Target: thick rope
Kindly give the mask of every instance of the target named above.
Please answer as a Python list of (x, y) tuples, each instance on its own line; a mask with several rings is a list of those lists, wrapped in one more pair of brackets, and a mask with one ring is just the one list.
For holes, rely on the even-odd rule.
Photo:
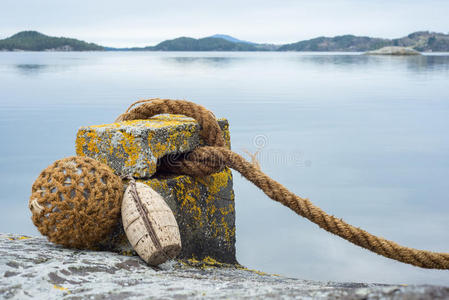
[[(201, 106), (192, 102), (180, 100), (156, 99), (140, 100), (132, 104), (125, 113), (119, 116), (115, 122), (122, 121), (140, 119), (146, 119), (158, 114), (181, 114), (195, 119), (202, 126), (201, 135), (207, 144), (221, 147), (225, 145), (225, 142), (220, 128), (213, 113)], [(130, 111), (133, 106), (140, 103), (145, 103), (135, 108)]]
[(151, 99), (149, 100), (141, 100), (142, 105), (128, 111), (120, 116), (120, 120), (146, 119), (158, 113), (164, 113), (183, 114), (194, 118), (200, 123), (202, 135), (209, 146), (199, 147), (185, 155), (181, 157), (166, 157), (162, 163), (162, 167), (175, 173), (196, 176), (204, 176), (220, 170), (227, 166), (237, 171), (262, 190), (266, 195), (288, 207), (301, 216), (305, 217), (325, 230), (341, 237), (350, 242), (380, 255), (405, 263), (424, 268), (437, 269), (449, 269), (449, 253), (439, 253), (411, 248), (402, 246), (392, 241), (371, 234), (361, 229), (348, 224), (342, 220), (328, 214), (313, 204), (307, 199), (299, 197), (265, 174), (259, 169), (239, 155), (224, 147), (224, 142), (221, 131), (217, 132), (218, 124), (213, 114), (203, 107), (191, 102), (179, 100), (171, 100)]

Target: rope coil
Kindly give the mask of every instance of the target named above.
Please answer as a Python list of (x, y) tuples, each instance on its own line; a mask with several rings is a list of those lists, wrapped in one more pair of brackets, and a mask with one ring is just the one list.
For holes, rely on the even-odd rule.
[[(281, 184), (272, 179), (251, 163), (238, 154), (224, 147), (225, 143), (221, 130), (213, 113), (201, 106), (190, 101), (162, 99), (156, 99), (140, 100), (132, 104), (116, 121), (120, 121), (140, 119), (147, 119), (155, 115), (164, 113), (185, 115), (198, 121), (201, 128), (200, 134), (208, 145), (199, 147), (190, 152), (177, 157), (167, 156), (162, 160), (161, 168), (177, 174), (183, 174), (202, 177), (221, 170), (226, 166), (236, 170), (247, 179), (258, 187), (270, 198), (288, 207), (301, 216), (306, 218), (323, 229), (344, 239), (356, 245), (388, 258), (423, 268), (436, 269), (449, 269), (449, 253), (440, 253), (406, 247), (389, 240), (373, 235), (362, 229), (351, 225), (338, 218), (328, 214), (307, 199), (297, 196)], [(136, 104), (140, 105), (132, 109)]]

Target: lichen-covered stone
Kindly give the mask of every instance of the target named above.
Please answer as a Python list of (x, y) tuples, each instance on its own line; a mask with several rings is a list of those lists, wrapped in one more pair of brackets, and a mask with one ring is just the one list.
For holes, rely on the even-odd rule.
[(0, 233), (0, 298), (5, 299), (176, 299), (357, 299), (449, 299), (449, 287), (425, 285), (383, 285), (359, 283), (322, 282), (296, 279), (250, 270), (238, 265), (228, 265), (219, 263), (210, 258), (170, 261), (163, 264), (157, 269), (151, 268), (137, 256), (124, 256), (109, 252), (85, 251), (67, 249), (50, 243), (43, 237), (28, 237)]
[[(102, 125), (82, 127), (78, 131), (76, 139), (76, 153), (80, 156), (88, 156), (107, 164), (119, 175), (131, 175), (137, 178), (148, 178), (156, 172), (158, 159), (168, 154), (173, 154), (191, 151), (204, 143), (199, 134), (200, 128), (198, 124), (194, 119), (178, 115), (158, 115), (146, 120), (134, 120)], [(230, 147), (229, 128), (227, 119), (219, 119), (218, 122), (223, 131), (225, 140)]]
[[(155, 174), (158, 159), (169, 153), (177, 153), (189, 151), (204, 143), (199, 134), (199, 125), (194, 119), (176, 115), (160, 115), (147, 120), (127, 121), (105, 125), (83, 127), (78, 131), (76, 143), (76, 151), (78, 155), (85, 155), (101, 161), (109, 165), (119, 174), (127, 174), (132, 173), (139, 181), (149, 185), (161, 195), (174, 213), (180, 229), (182, 244), (181, 258), (198, 258), (211, 257), (219, 261), (229, 263), (235, 263), (235, 212), (232, 173), (227, 167), (223, 171), (201, 178), (196, 178), (184, 175)], [(121, 225), (120, 223), (109, 240), (104, 241), (101, 248), (123, 253), (129, 253), (133, 251), (127, 240)], [(226, 143), (230, 147), (229, 125), (225, 119), (220, 119), (219, 124), (222, 129)]]
[[(182, 243), (181, 258), (198, 258), (211, 257), (221, 262), (236, 263), (235, 252), (235, 212), (232, 174), (230, 168), (203, 178), (196, 178), (184, 175), (158, 177), (146, 180), (137, 180), (147, 184), (162, 196), (172, 210), (179, 225)], [(109, 240), (105, 242), (102, 248), (121, 253), (129, 253), (133, 251), (127, 240), (121, 225), (119, 225)]]

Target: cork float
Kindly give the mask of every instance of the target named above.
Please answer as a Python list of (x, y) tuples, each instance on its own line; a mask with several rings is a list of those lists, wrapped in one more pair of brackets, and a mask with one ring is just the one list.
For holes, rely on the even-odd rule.
[(147, 185), (137, 182), (131, 179), (123, 197), (122, 206), (122, 220), (125, 232), (128, 239), (134, 249), (141, 258), (150, 265), (156, 266), (164, 262), (177, 256), (181, 250), (181, 239), (178, 225), (175, 218), (174, 214), (161, 196)]

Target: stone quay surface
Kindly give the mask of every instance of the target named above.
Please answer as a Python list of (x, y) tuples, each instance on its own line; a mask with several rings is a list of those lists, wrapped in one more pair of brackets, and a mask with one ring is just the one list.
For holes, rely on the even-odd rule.
[[(208, 256), (223, 263), (236, 263), (235, 252), (235, 211), (233, 185), (231, 169), (226, 168), (220, 172), (201, 178), (192, 177), (184, 175), (156, 174), (158, 159), (168, 154), (185, 153), (205, 143), (199, 135), (200, 127), (194, 119), (178, 115), (159, 115), (146, 120), (137, 120), (120, 122), (111, 124), (82, 127), (78, 131), (76, 141), (76, 154), (82, 156), (88, 156), (107, 164), (118, 174), (132, 174), (139, 181), (148, 185), (160, 194), (170, 207), (174, 214), (180, 229), (182, 244), (182, 251), (179, 258), (191, 258), (202, 259)], [(105, 249), (123, 253), (132, 253), (133, 249), (128, 242), (122, 227), (119, 223), (111, 237), (100, 245), (100, 249)], [(228, 147), (230, 147), (229, 123), (224, 119), (217, 119)]]
[(202, 260), (189, 259), (168, 261), (154, 270), (137, 256), (127, 256), (105, 251), (91, 251), (67, 249), (49, 242), (43, 237), (29, 237), (11, 234), (0, 234), (0, 298), (5, 299), (117, 299), (292, 299), (351, 299), (355, 300), (370, 299), (449, 299), (449, 287), (426, 285), (397, 285), (325, 282), (303, 280), (274, 275), (247, 269), (239, 265), (222, 264), (209, 257)]

